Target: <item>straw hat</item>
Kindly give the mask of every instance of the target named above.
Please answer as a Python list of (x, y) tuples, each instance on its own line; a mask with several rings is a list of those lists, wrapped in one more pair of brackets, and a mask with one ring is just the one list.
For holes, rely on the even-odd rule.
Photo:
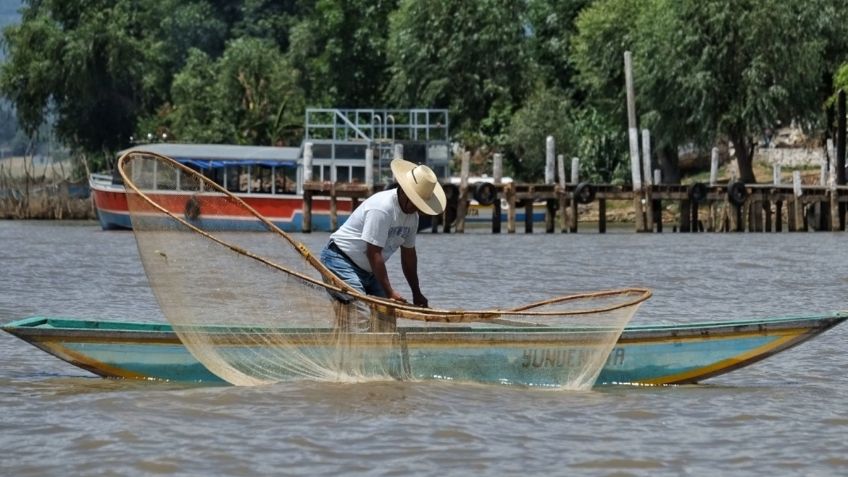
[(391, 162), (391, 168), (398, 183), (408, 197), (421, 212), (430, 215), (439, 215), (444, 211), (446, 202), (445, 193), (434, 172), (425, 165), (418, 165), (402, 159), (396, 159)]

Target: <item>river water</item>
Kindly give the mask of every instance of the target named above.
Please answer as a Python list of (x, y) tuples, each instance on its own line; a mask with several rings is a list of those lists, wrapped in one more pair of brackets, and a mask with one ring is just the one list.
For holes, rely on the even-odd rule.
[[(660, 387), (606, 387), (587, 392), (556, 392), (482, 385), (396, 382), (345, 385), (308, 382), (252, 388), (216, 387), (104, 380), (71, 366), (5, 333), (0, 341), (0, 475), (568, 475), (845, 475), (848, 471), (848, 357), (844, 352), (848, 328), (844, 324), (805, 344), (747, 368), (696, 385)], [(606, 234), (496, 235), (476, 231), (463, 235), (420, 235), (418, 245), (422, 288), (433, 306), (473, 308), (516, 305), (556, 294), (630, 286), (651, 287), (655, 296), (637, 312), (634, 323), (750, 318), (848, 309), (848, 234), (637, 234), (621, 231)], [(140, 264), (132, 232), (103, 232), (92, 222), (0, 222), (0, 323), (34, 315), (126, 320), (163, 321)], [(297, 236), (315, 250), (327, 240), (326, 233)], [(397, 257), (389, 267), (394, 283), (403, 283)]]

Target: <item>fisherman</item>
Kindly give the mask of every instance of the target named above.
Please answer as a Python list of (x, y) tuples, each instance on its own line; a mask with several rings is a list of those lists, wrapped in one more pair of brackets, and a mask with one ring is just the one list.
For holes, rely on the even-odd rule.
[(338, 231), (332, 234), (326, 247), (321, 251), (320, 260), (330, 270), (352, 287), (362, 293), (387, 298), (406, 303), (406, 299), (391, 285), (385, 263), (399, 247), (402, 270), (412, 292), (412, 301), (415, 306), (428, 307), (428, 301), (420, 289), (417, 271), (417, 258), (415, 242), (418, 225), (418, 214), (437, 215), (443, 213), (446, 202), (445, 194), (434, 172), (425, 165), (419, 165), (400, 159), (391, 161), (391, 168), (399, 187), (376, 193), (359, 205)]

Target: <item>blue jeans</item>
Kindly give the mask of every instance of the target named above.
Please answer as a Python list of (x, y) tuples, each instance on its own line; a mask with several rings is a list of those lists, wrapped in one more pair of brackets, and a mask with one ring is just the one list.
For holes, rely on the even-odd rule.
[[(364, 294), (372, 295), (384, 298), (388, 296), (372, 272), (364, 270), (344, 256), (334, 250), (324, 247), (320, 254), (320, 261), (331, 271), (337, 276), (353, 288)], [(349, 301), (349, 299), (343, 299), (335, 294), (334, 296), (342, 301)]]

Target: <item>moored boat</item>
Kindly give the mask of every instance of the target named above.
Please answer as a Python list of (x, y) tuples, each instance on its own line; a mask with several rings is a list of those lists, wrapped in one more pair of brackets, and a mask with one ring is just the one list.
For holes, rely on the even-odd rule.
[[(694, 383), (744, 367), (804, 342), (848, 319), (848, 311), (825, 314), (735, 321), (650, 325), (630, 325), (624, 330), (595, 384), (636, 384), (653, 385)], [(397, 345), (396, 368), (404, 370), (401, 379), (429, 380), (434, 379), (481, 382), (520, 382), (523, 375), (544, 376), (545, 369), (566, 365), (569, 360), (580, 359), (580, 353), (561, 341), (567, 334), (560, 330), (542, 327), (524, 328), (455, 327), (445, 328), (407, 327), (387, 334)], [(188, 352), (168, 324), (30, 317), (3, 325), (4, 330), (65, 361), (103, 377), (183, 382), (220, 383), (224, 382), (209, 371)]]
[[(134, 150), (142, 150), (166, 155), (216, 181), (285, 231), (300, 231), (302, 226), (303, 208), (303, 196), (298, 190), (300, 148), (278, 147), (167, 144), (151, 144), (121, 151), (121, 155)], [(91, 174), (89, 182), (98, 219), (103, 229), (132, 229), (127, 200), (127, 193), (118, 175)], [(208, 209), (195, 211), (205, 230), (265, 230), (264, 226), (253, 216), (241, 209), (233, 207), (220, 195), (209, 192), (203, 200)], [(173, 212), (183, 215), (187, 198), (193, 194), (171, 184), (155, 196)], [(330, 230), (330, 198), (314, 197), (312, 204), (312, 222), (314, 230)], [(338, 218), (342, 223), (352, 211), (352, 201), (342, 198), (337, 201)]]
[[(343, 184), (373, 184), (375, 188), (388, 187), (391, 182), (390, 161), (397, 153), (416, 163), (428, 164), (443, 181), (448, 178), (450, 141), (448, 111), (443, 109), (343, 109), (307, 108), (303, 141), (300, 147), (282, 147), (162, 143), (140, 145), (118, 152), (118, 158), (132, 151), (144, 151), (166, 156), (201, 173), (234, 194), (285, 231), (300, 231), (303, 226), (303, 181)], [(125, 190), (119, 175), (91, 174), (89, 182), (99, 220), (104, 229), (131, 228)], [(205, 230), (260, 230), (264, 228), (255, 219), (225, 206), (213, 193), (200, 200), (208, 207), (190, 212)], [(314, 232), (331, 230), (330, 198), (315, 195), (311, 202), (311, 228)], [(183, 214), (189, 195), (180, 189), (179, 176), (171, 178), (163, 177), (159, 189), (172, 196), (171, 211)], [(340, 225), (351, 214), (353, 203), (351, 199), (340, 197), (337, 202), (336, 219)], [(372, 158), (369, 170), (368, 155)], [(158, 171), (148, 171), (155, 176)]]

